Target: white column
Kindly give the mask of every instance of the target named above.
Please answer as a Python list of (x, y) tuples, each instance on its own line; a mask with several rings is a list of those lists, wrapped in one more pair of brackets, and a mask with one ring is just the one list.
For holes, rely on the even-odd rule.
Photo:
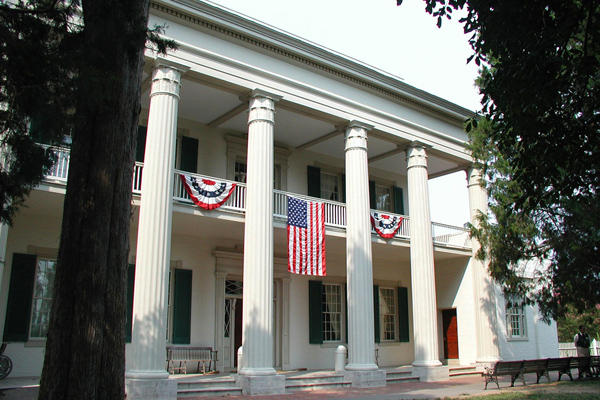
[(367, 152), (367, 131), (373, 127), (352, 120), (346, 128), (345, 135), (345, 165), (346, 187), (346, 211), (347, 225), (346, 232), (348, 320), (348, 364), (346, 368), (354, 386), (385, 386), (385, 371), (379, 371), (375, 361), (373, 291), (373, 277), (370, 218), (368, 161)]
[(283, 393), (285, 389), (273, 366), (273, 207), (274, 105), (281, 97), (255, 90), (249, 96), (248, 142), (244, 255), (243, 322), (243, 364), (240, 370), (241, 382), (244, 394), (259, 395)]
[(168, 373), (165, 369), (168, 277), (170, 264), (170, 255), (175, 148), (180, 82), (182, 69), (172, 63), (158, 62), (153, 72), (143, 176), (136, 259), (132, 344), (132, 357), (128, 362), (126, 374), (128, 381), (128, 398), (143, 398), (150, 395), (147, 390), (158, 385), (157, 391), (161, 393), (173, 390), (168, 383)]
[[(480, 248), (479, 241), (472, 239), (472, 256), (471, 261), (473, 276), (476, 330), (477, 336), (477, 356), (476, 361), (479, 366), (487, 366), (499, 360), (498, 333), (496, 314), (496, 300), (495, 291), (485, 263), (476, 259), (475, 255)], [(481, 185), (482, 180), (481, 171), (476, 168), (472, 167), (467, 170), (467, 177), (471, 223), (475, 226), (480, 226), (476, 216), (480, 213), (487, 214), (487, 192)]]
[[(413, 367), (425, 367), (422, 371), (427, 375), (432, 373), (427, 368), (442, 366), (439, 359), (438, 338), (438, 326), (433, 249), (433, 244), (429, 201), (427, 152), (425, 146), (419, 143), (413, 143), (406, 151), (407, 157), (408, 193), (410, 216), (410, 246), (411, 268), (411, 284), (413, 315), (414, 347), (415, 357)], [(424, 380), (443, 380), (436, 377), (426, 376)]]

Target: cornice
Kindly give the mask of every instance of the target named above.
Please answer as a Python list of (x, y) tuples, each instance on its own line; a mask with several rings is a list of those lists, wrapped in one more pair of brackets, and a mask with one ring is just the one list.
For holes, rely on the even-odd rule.
[(402, 82), (399, 78), (340, 54), (245, 16), (206, 1), (192, 0), (153, 0), (151, 4), (151, 9), (159, 11), (221, 35), (235, 42), (241, 42), (248, 47), (253, 47), (299, 63), (358, 86), (365, 88), (460, 125), (468, 118), (473, 116), (474, 112), (441, 98)]

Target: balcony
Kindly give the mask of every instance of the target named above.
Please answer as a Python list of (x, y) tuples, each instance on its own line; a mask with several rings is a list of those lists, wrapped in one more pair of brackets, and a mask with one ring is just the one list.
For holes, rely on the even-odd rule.
[[(335, 202), (282, 191), (274, 189), (274, 220), (287, 221), (287, 196), (290, 195), (307, 200), (320, 201), (325, 202), (325, 223), (326, 227), (336, 228), (346, 230), (346, 208), (344, 203)], [(464, 228), (432, 222), (432, 233), (434, 244), (465, 249), (471, 248), (468, 230)], [(68, 166), (70, 157), (69, 149), (61, 148), (54, 148), (57, 159), (56, 163), (46, 176), (46, 181), (66, 185), (68, 174)], [(237, 182), (233, 193), (220, 210), (244, 215), (245, 210), (246, 186), (242, 183)], [(182, 171), (175, 170), (174, 189), (173, 200), (181, 204), (194, 205), (178, 176)], [(132, 192), (137, 195), (141, 194), (143, 163), (136, 163), (134, 170)], [(402, 225), (393, 239), (410, 240), (410, 220), (409, 216), (400, 215), (403, 219)], [(203, 179), (226, 181), (224, 179), (189, 173), (185, 173)], [(377, 235), (373, 229), (372, 234)], [(392, 215), (398, 214), (386, 213)]]

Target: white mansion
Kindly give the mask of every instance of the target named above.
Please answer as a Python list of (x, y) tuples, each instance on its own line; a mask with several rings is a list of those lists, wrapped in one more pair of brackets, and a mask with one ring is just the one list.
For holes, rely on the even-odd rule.
[[(148, 382), (156, 388), (155, 398), (173, 398), (173, 382), (165, 368), (165, 347), (170, 344), (211, 347), (219, 352), (216, 369), (222, 373), (239, 370), (239, 383), (247, 394), (283, 393), (284, 377), (275, 371), (301, 369), (333, 369), (336, 349), (343, 344), (348, 352), (346, 375), (355, 387), (385, 385), (385, 367), (412, 366), (412, 374), (427, 381), (448, 379), (448, 365), (483, 365), (499, 360), (558, 356), (556, 327), (540, 324), (537, 310), (530, 307), (505, 308), (504, 300), (487, 275), (484, 265), (472, 257), (477, 248), (464, 229), (430, 221), (428, 179), (464, 170), (472, 216), (486, 208), (487, 198), (465, 146), (467, 139), (462, 124), (473, 112), (409, 85), (388, 74), (204, 0), (152, 0), (149, 26), (167, 24), (167, 36), (178, 41), (179, 49), (165, 58), (147, 52), (132, 205), (127, 366), (128, 399), (143, 398), (140, 391)], [(67, 177), (69, 149), (56, 149), (60, 161), (30, 197), (11, 227), (1, 227), (0, 256), (5, 261), (0, 278), (0, 332), (15, 366), (11, 376), (40, 376)], [(290, 274), (287, 270), (287, 195), (325, 202), (326, 277)], [(178, 176), (180, 172), (211, 181), (237, 183), (231, 197), (220, 207), (208, 211), (192, 203)], [(401, 227), (390, 239), (381, 238), (371, 226), (370, 210), (403, 217)], [(243, 345), (242, 365), (237, 366), (237, 350)]]

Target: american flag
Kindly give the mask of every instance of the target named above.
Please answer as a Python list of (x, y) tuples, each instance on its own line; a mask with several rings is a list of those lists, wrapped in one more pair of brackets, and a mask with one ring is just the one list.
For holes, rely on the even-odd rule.
[(324, 203), (307, 201), (288, 196), (288, 220), (287, 224), (288, 242), (288, 271), (297, 274), (322, 276), (326, 276), (325, 243)]

